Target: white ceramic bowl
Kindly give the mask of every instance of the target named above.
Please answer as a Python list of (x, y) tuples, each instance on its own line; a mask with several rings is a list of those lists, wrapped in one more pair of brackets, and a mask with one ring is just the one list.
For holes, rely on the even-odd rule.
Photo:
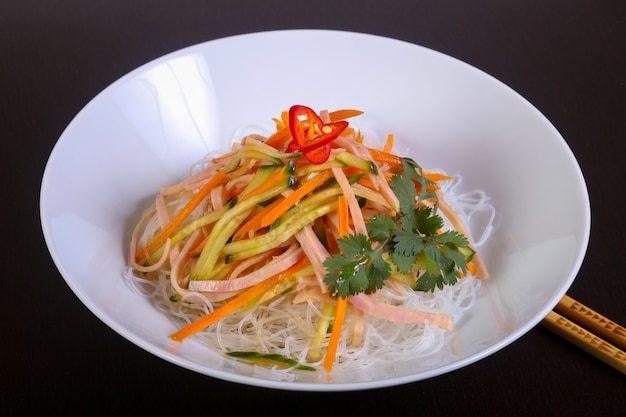
[[(246, 384), (292, 390), (329, 391), (365, 389), (402, 384), (435, 376), (466, 366), (507, 346), (536, 325), (566, 292), (578, 272), (586, 250), (590, 229), (589, 200), (581, 170), (563, 138), (545, 117), (517, 93), (490, 76), (449, 56), (412, 44), (371, 35), (331, 31), (301, 30), (268, 32), (231, 37), (196, 45), (154, 60), (119, 79), (91, 101), (66, 128), (50, 156), (42, 181), (40, 209), (43, 231), (50, 253), (67, 284), (92, 312), (122, 336), (169, 362), (216, 378)], [(174, 325), (148, 302), (129, 289), (119, 273), (125, 263), (131, 226), (161, 185), (175, 182), (188, 174), (190, 165), (212, 149), (226, 149), (235, 130), (254, 123), (265, 124), (296, 102), (318, 109), (358, 108), (365, 111), (360, 123), (382, 137), (393, 131), (398, 145), (424, 167), (435, 167), (462, 176), (465, 190), (483, 189), (490, 197), (497, 214), (494, 231), (480, 251), (491, 272), (471, 312), (461, 319), (441, 353), (427, 360), (403, 362), (358, 373), (334, 374), (330, 383), (320, 371), (294, 381), (276, 380), (271, 373), (258, 373), (250, 365), (236, 365), (190, 339), (177, 352), (169, 348)]]

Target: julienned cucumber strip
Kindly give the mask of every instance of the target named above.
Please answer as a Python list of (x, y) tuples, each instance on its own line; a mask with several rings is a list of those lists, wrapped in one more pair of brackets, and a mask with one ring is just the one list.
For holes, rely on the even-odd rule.
[(257, 237), (245, 240), (228, 243), (223, 248), (223, 252), (227, 255), (231, 255), (233, 260), (237, 260), (247, 258), (276, 247), (288, 239), (308, 224), (312, 222), (316, 219), (337, 209), (338, 204), (337, 199), (334, 198), (322, 204), (309, 204), (305, 206), (296, 206), (280, 219), (280, 224), (266, 233)]
[(211, 272), (222, 252), (219, 248), (222, 248), (224, 245), (257, 204), (280, 194), (290, 188), (289, 174), (286, 174), (284, 180), (262, 193), (239, 202), (229, 210), (216, 222), (196, 264), (190, 275), (190, 279), (210, 279)]
[[(227, 205), (222, 208), (204, 215), (187, 224), (170, 238), (170, 242), (172, 245), (181, 241), (184, 239), (196, 230), (219, 220), (231, 206)], [(163, 254), (166, 245), (162, 245), (149, 256), (149, 260), (156, 259), (160, 259)]]
[(262, 364), (272, 364), (281, 366), (287, 368), (291, 368), (308, 371), (317, 371), (314, 367), (303, 365), (296, 361), (279, 354), (264, 353), (256, 352), (227, 352), (226, 355), (246, 361)]
[(376, 164), (372, 161), (367, 160), (359, 157), (349, 152), (341, 152), (336, 155), (336, 159), (346, 164), (346, 165), (360, 169), (365, 172), (376, 174), (378, 173), (378, 168)]
[(301, 155), (301, 152), (289, 153), (283, 153), (269, 147), (257, 144), (246, 144), (237, 152), (236, 156), (231, 159), (226, 167), (227, 171), (231, 171), (237, 167), (242, 159), (247, 158), (252, 158), (267, 161), (274, 165), (283, 165), (283, 160), (295, 158)]
[(342, 194), (342, 189), (337, 185), (332, 186), (326, 186), (302, 200), (298, 205), (293, 207), (274, 224), (270, 228), (266, 234), (254, 238), (234, 242), (226, 244), (223, 251), (231, 260), (236, 260), (251, 256), (276, 247), (291, 237), (289, 233), (294, 234), (307, 224), (314, 221), (318, 216), (312, 214), (298, 222), (297, 217), (302, 216), (325, 203), (335, 201), (337, 196)]
[(276, 171), (281, 169), (281, 166), (271, 165), (267, 165), (265, 166), (261, 166), (258, 168), (256, 173), (239, 196), (239, 199), (243, 199), (247, 194), (261, 186), (272, 177)]

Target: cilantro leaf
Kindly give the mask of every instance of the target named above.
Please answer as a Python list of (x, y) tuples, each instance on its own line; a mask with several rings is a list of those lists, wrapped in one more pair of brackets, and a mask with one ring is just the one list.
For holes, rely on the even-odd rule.
[(382, 242), (388, 239), (393, 232), (395, 227), (395, 223), (392, 218), (385, 214), (377, 215), (372, 217), (366, 226), (368, 234), (371, 240), (374, 241)]
[(340, 250), (345, 256), (349, 258), (356, 257), (366, 254), (372, 251), (371, 243), (367, 237), (367, 236), (360, 234), (356, 235), (351, 235), (344, 238), (338, 240), (338, 245)]
[(433, 210), (428, 207), (420, 207), (415, 210), (415, 216), (416, 228), (420, 233), (428, 235), (434, 235), (440, 230), (443, 225), (443, 219), (439, 216), (433, 215)]
[(447, 231), (437, 236), (437, 241), (450, 247), (466, 247), (469, 243), (467, 238), (463, 235), (455, 231)]
[(440, 253), (437, 247), (433, 244), (429, 244), (425, 246), (423, 254), (424, 261), (426, 272), (431, 275), (436, 276), (441, 275), (440, 270), (440, 264), (441, 260)]
[[(334, 254), (325, 260), (324, 265), (327, 271), (325, 279), (333, 296), (344, 298), (361, 292), (370, 293), (382, 288), (394, 269), (403, 274), (418, 274), (416, 290), (428, 292), (455, 284), (463, 273), (467, 273), (467, 263), (474, 254), (466, 237), (455, 231), (440, 232), (445, 222), (437, 213), (438, 199), (433, 182), (425, 177), (420, 166), (411, 159), (401, 158), (404, 171), (394, 175), (390, 181), (390, 185), (399, 202), (399, 211), (394, 217), (384, 214), (374, 215), (366, 225), (368, 235), (352, 235), (338, 239), (339, 253)], [(428, 199), (428, 206), (421, 203)], [(378, 243), (374, 248), (372, 242)]]
[(366, 270), (369, 283), (368, 288), (365, 292), (370, 293), (374, 292), (384, 286), (384, 280), (391, 276), (391, 266), (386, 262), (382, 256), (376, 256), (371, 259), (370, 267)]
[[(435, 258), (439, 258), (435, 248), (430, 244), (425, 250), (423, 254), (424, 262), (426, 266), (425, 272), (417, 280), (417, 289), (425, 292), (432, 291), (436, 288), (442, 289), (444, 282), (440, 267)], [(434, 259), (432, 255), (435, 255)]]
[(438, 283), (439, 274), (431, 274), (427, 271), (417, 278), (416, 290), (426, 292), (434, 291), (434, 288), (443, 288), (443, 285)]
[(399, 272), (403, 274), (407, 274), (411, 272), (416, 262), (416, 256), (410, 256), (404, 255), (398, 252), (391, 252), (391, 257), (390, 255), (391, 260), (394, 264)]
[(418, 254), (424, 249), (425, 241), (423, 237), (418, 234), (409, 231), (403, 230), (396, 230), (393, 240), (395, 244), (394, 248), (394, 252), (398, 253), (405, 256), (410, 256), (414, 257)]
[[(423, 171), (421, 167), (416, 162), (409, 158), (402, 158), (402, 162), (405, 174), (412, 180), (419, 184), (419, 191), (418, 200), (421, 201), (433, 198), (437, 201), (437, 197), (434, 191), (429, 191), (429, 185), (434, 185), (434, 182), (428, 179), (422, 175)], [(434, 190), (436, 187), (433, 187)]]
[(333, 255), (324, 262), (324, 265), (329, 272), (325, 276), (324, 281), (328, 284), (330, 293), (334, 296), (338, 297), (345, 298), (352, 293), (364, 292), (367, 288), (367, 277), (360, 261), (355, 261), (340, 255)]
[(362, 292), (371, 293), (383, 287), (385, 281), (391, 274), (391, 268), (382, 257), (382, 247), (378, 249), (373, 249), (367, 236), (359, 234), (345, 237), (338, 239), (338, 245), (341, 252), (332, 255), (323, 262), (327, 272), (324, 281), (328, 284), (329, 290), (334, 296), (344, 298), (350, 295), (355, 295)]
[(390, 184), (399, 201), (400, 213), (405, 214), (412, 212), (414, 208), (417, 195), (415, 186), (408, 175), (400, 174), (395, 174), (390, 180)]

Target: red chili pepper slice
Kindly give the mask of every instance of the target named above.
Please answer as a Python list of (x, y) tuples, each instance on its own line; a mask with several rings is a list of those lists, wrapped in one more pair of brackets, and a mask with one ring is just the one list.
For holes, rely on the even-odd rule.
[(331, 151), (331, 147), (330, 143), (326, 144), (308, 151), (304, 152), (303, 153), (306, 159), (313, 164), (321, 164), (327, 161), (330, 155)]
[(293, 105), (289, 111), (289, 125), (293, 140), (287, 147), (287, 152), (292, 152), (298, 150), (304, 153), (305, 157), (312, 163), (316, 164), (320, 164), (326, 161), (330, 154), (330, 142), (337, 138), (342, 131), (348, 126), (348, 122), (344, 120), (328, 123), (324, 123), (317, 113), (309, 107), (298, 105)]
[(293, 140), (298, 147), (302, 146), (307, 141), (307, 136), (311, 137), (315, 131), (316, 127), (319, 131), (324, 124), (324, 123), (314, 110), (308, 107), (301, 105), (292, 105), (289, 110), (289, 125)]

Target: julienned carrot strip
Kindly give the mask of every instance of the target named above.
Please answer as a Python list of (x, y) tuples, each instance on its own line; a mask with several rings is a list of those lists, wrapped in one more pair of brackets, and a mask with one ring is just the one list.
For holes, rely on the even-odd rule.
[(212, 160), (212, 162), (217, 163), (215, 162), (220, 162), (231, 159), (235, 153), (236, 152), (231, 152), (220, 156), (214, 157)]
[(184, 220), (201, 202), (210, 192), (210, 191), (221, 183), (225, 176), (225, 169), (221, 169), (212, 177), (210, 181), (205, 184), (182, 209), (177, 214), (171, 222), (148, 244), (136, 255), (135, 260), (138, 263), (142, 262), (147, 256), (165, 242), (166, 240)]
[(275, 170), (277, 171), (260, 186), (246, 194), (242, 199), (242, 201), (251, 197), (259, 194), (265, 191), (275, 184), (279, 182), (282, 178), (284, 173), (287, 168), (287, 165), (283, 165), (282, 168)]
[[(398, 156), (391, 153), (385, 150), (382, 151), (370, 148), (367, 148), (375, 161), (388, 164), (394, 166), (402, 166), (402, 159)], [(454, 178), (450, 176), (437, 173), (424, 173), (423, 176), (430, 180), (436, 182), (436, 181), (449, 180)]]
[(337, 240), (333, 232), (334, 228), (331, 230), (332, 225), (326, 216), (322, 218), (323, 224), (324, 232), (326, 239), (326, 245), (329, 252), (332, 253), (337, 252), (338, 248)]
[(423, 173), (423, 176), (428, 179), (434, 182), (454, 179), (454, 177), (437, 173)]
[(467, 264), (468, 272), (473, 275), (476, 275), (477, 270), (475, 265), (471, 262), (468, 262)]
[(402, 166), (402, 161), (400, 157), (396, 155), (371, 148), (368, 149), (374, 160), (382, 163), (386, 163), (393, 166)]
[(233, 235), (232, 240), (234, 241), (239, 240), (248, 232), (262, 227), (261, 222), (264, 216), (271, 212), (281, 201), (279, 198), (265, 207), (254, 215), (239, 228)]
[(240, 195), (246, 187), (245, 185), (239, 185), (231, 188), (226, 195), (226, 201), (230, 200), (235, 197)]
[(272, 119), (275, 123), (277, 131), (284, 127), (288, 127), (289, 125), (289, 113), (286, 109), (281, 112), (280, 118), (272, 118)]
[(392, 149), (393, 149), (394, 139), (394, 135), (390, 133), (387, 137), (387, 140), (383, 148), (383, 152), (387, 153), (391, 153)]
[(253, 167), (259, 162), (253, 158), (249, 158), (244, 164), (242, 164), (237, 168), (232, 171), (228, 172), (226, 178), (230, 180), (231, 179), (235, 179), (240, 177), (244, 175), (255, 168)]
[[(385, 150), (382, 151), (371, 148), (367, 148), (375, 161), (388, 164), (394, 166), (402, 166), (402, 161), (401, 157), (393, 154), (386, 150), (387, 144), (385, 146)], [(423, 173), (423, 176), (428, 179), (435, 182), (445, 180), (450, 180), (454, 178), (454, 177), (438, 173)]]
[(341, 109), (343, 110), (338, 110), (330, 112), (329, 113), (328, 115), (331, 121), (332, 122), (349, 118), (358, 116), (364, 113), (362, 111), (354, 109)]
[(337, 302), (337, 306), (333, 325), (326, 354), (324, 359), (323, 366), (327, 373), (331, 371), (334, 362), (344, 319), (347, 308), (347, 298), (338, 297)]
[(341, 137), (347, 137), (353, 135), (355, 129), (349, 126), (345, 128), (340, 134)]
[(287, 140), (291, 137), (291, 133), (288, 125), (278, 130), (264, 141), (264, 143), (277, 149), (281, 148)]
[(322, 185), (333, 176), (332, 171), (328, 170), (320, 172), (315, 176), (301, 186), (275, 206), (273, 210), (268, 212), (266, 216), (264, 216), (261, 222), (261, 227), (266, 227), (270, 225), (279, 218), (298, 202), (302, 198)]
[(349, 214), (347, 198), (342, 194), (339, 198), (339, 202), (337, 211), (338, 217), (339, 232), (341, 237), (347, 236), (350, 233), (349, 228)]
[[(337, 299), (337, 306), (333, 325), (326, 354), (324, 359), (323, 366), (327, 372), (331, 372), (334, 361), (347, 308), (347, 298), (339, 297)], [(339, 198), (339, 202), (337, 210), (338, 216), (338, 222), (340, 237), (345, 237), (349, 235), (349, 212), (348, 201), (346, 197), (342, 195)]]
[(359, 168), (353, 167), (346, 167), (348, 168), (343, 168), (344, 173), (347, 177), (348, 176), (363, 174), (363, 170)]
[(371, 180), (371, 179), (366, 176), (363, 177), (357, 181), (357, 183), (368, 188), (372, 189), (376, 189), (376, 187), (372, 181)]
[(310, 264), (309, 259), (305, 256), (284, 271), (277, 274), (251, 287), (245, 291), (239, 294), (225, 304), (201, 318), (182, 328), (170, 336), (171, 339), (181, 342), (186, 338), (204, 329), (230, 314), (241, 307), (245, 304), (273, 287), (286, 278), (292, 275)]
[(209, 239), (210, 234), (209, 232), (203, 239), (200, 243), (189, 252), (190, 257), (198, 256), (200, 255), (204, 247)]

